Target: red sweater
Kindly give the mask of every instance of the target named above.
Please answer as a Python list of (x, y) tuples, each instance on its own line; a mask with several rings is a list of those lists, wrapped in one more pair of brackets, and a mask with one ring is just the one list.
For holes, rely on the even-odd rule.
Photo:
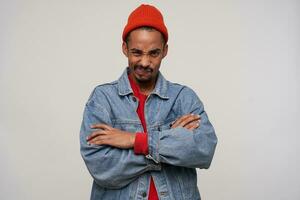
[[(147, 96), (141, 93), (140, 92), (139, 86), (128, 76), (131, 87), (133, 91), (134, 96), (139, 99), (139, 105), (138, 103), (137, 113), (143, 126), (144, 132), (136, 133), (134, 148), (135, 155), (136, 154), (140, 154), (147, 155), (148, 153), (148, 143), (147, 130), (144, 112), (145, 103), (147, 98)], [(151, 176), (149, 193), (148, 198), (148, 200), (159, 200), (157, 192), (155, 186), (152, 176)]]

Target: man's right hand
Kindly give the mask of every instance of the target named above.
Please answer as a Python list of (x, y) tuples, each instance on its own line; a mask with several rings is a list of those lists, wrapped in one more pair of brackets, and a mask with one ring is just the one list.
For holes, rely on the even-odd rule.
[(193, 130), (199, 127), (200, 126), (200, 122), (201, 118), (200, 115), (192, 114), (187, 114), (182, 116), (172, 123), (172, 124), (171, 128), (182, 127), (187, 128), (189, 130)]

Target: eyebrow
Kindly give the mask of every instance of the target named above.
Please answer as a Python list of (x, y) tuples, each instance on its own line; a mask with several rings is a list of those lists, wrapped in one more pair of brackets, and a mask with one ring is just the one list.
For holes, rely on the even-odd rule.
[[(131, 52), (140, 52), (138, 53), (144, 52), (142, 50), (135, 48), (130, 49)], [(162, 50), (158, 48), (154, 49), (153, 49), (148, 52), (151, 53), (159, 52)]]
[(142, 52), (142, 50), (134, 48), (130, 49), (131, 52)]
[(161, 49), (157, 48), (157, 49), (150, 50), (149, 53), (152, 53), (161, 52)]

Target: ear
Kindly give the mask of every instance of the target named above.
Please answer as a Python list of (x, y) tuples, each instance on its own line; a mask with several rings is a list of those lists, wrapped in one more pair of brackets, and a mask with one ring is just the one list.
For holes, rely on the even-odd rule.
[(163, 49), (163, 56), (162, 54), (163, 58), (167, 55), (168, 51), (168, 44), (165, 44), (164, 48)]
[(122, 51), (125, 56), (128, 57), (128, 50), (127, 43), (123, 41), (122, 46)]

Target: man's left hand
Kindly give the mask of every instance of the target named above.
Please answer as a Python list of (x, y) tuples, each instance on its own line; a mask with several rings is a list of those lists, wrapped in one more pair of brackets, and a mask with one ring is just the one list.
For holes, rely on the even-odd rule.
[(96, 129), (98, 129), (96, 131), (92, 132), (93, 133), (86, 138), (86, 139), (89, 144), (100, 145), (107, 145), (123, 149), (126, 149), (133, 148), (135, 140), (135, 133), (126, 132), (109, 126), (105, 124), (96, 124), (91, 126), (91, 128)]

